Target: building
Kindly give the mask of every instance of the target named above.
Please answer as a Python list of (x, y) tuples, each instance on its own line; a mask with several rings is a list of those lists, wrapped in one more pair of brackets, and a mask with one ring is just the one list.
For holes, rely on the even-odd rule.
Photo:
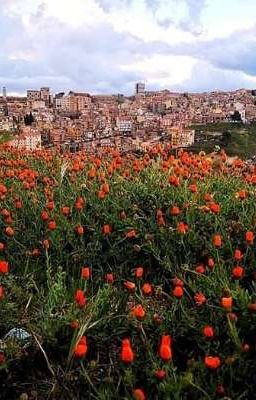
[(29, 127), (25, 127), (27, 128), (24, 128), (21, 134), (12, 140), (8, 142), (9, 146), (15, 147), (19, 149), (23, 149), (32, 151), (33, 150), (41, 149), (41, 134), (35, 129)]
[(122, 133), (130, 133), (132, 131), (133, 125), (132, 120), (128, 117), (118, 117), (116, 120), (116, 125), (118, 130)]
[(7, 94), (6, 87), (3, 87), (2, 93), (3, 97), (3, 99), (6, 99), (7, 98)]
[(40, 90), (27, 90), (27, 101), (29, 102), (39, 100), (41, 99), (41, 95)]
[(141, 95), (145, 94), (145, 84), (143, 82), (139, 82), (135, 84), (135, 95)]
[(45, 102), (46, 105), (49, 105), (50, 103), (50, 88), (48, 87), (42, 87), (40, 90), (40, 99)]
[(188, 147), (194, 144), (195, 134), (195, 130), (178, 127), (173, 127), (168, 130), (168, 133), (170, 133), (171, 139), (171, 145), (174, 147)]

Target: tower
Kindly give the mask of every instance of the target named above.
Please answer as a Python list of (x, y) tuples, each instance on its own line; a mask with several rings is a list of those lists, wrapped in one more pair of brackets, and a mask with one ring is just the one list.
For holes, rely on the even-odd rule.
[(3, 87), (2, 91), (2, 95), (5, 100), (7, 96), (7, 94), (6, 87)]
[(145, 83), (141, 82), (139, 82), (135, 84), (135, 95), (140, 95), (145, 93)]

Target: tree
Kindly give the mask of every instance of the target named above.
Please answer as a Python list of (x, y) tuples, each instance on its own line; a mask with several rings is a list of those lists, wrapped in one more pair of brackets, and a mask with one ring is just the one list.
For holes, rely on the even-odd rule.
[(242, 120), (240, 112), (236, 110), (232, 116), (231, 115), (232, 120), (237, 122), (241, 122)]
[(25, 125), (31, 126), (34, 122), (34, 118), (31, 112), (29, 113), (31, 114), (26, 114), (24, 118), (24, 121)]

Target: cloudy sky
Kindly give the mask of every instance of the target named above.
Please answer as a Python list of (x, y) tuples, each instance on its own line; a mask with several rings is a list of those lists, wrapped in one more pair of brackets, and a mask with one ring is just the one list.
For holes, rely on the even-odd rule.
[(219, 89), (256, 88), (256, 0), (0, 0), (0, 86), (6, 86), (9, 93), (25, 93), (26, 89), (49, 85), (55, 91), (79, 90), (94, 93), (119, 93), (132, 94), (134, 90), (134, 83), (139, 80), (145, 81), (148, 89), (165, 89), (184, 91), (202, 91)]

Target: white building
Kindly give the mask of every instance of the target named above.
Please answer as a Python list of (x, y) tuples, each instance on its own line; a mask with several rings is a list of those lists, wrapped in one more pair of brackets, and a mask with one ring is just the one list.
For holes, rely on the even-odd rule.
[(41, 135), (37, 130), (30, 128), (25, 128), (23, 132), (18, 136), (9, 142), (8, 141), (9, 146), (15, 147), (19, 149), (32, 150), (41, 149)]

